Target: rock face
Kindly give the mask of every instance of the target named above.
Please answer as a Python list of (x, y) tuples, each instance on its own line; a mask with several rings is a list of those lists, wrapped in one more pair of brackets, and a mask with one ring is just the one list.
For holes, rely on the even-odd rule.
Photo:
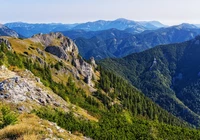
[[(44, 46), (44, 50), (49, 53), (58, 57), (59, 58), (72, 63), (73, 64), (75, 68), (72, 71), (75, 76), (75, 77), (80, 78), (80, 74), (81, 75), (84, 77), (84, 81), (90, 86), (93, 86), (92, 81), (91, 83), (93, 73), (94, 73), (91, 65), (84, 61), (78, 54), (78, 49), (75, 43), (70, 39), (64, 36), (63, 34), (59, 33), (51, 33), (49, 34), (42, 34), (34, 35), (31, 39), (42, 44)], [(95, 61), (93, 59), (93, 63), (96, 68), (96, 66)]]
[(93, 56), (92, 58), (91, 56), (90, 60), (91, 64), (95, 69), (97, 66), (97, 65)]
[(60, 58), (63, 59), (64, 56), (65, 60), (67, 57), (65, 56), (71, 55), (68, 53), (74, 54), (72, 55), (77, 56), (78, 54), (78, 49), (76, 45), (74, 44), (72, 40), (64, 36), (63, 34), (59, 33), (51, 33), (49, 34), (40, 34), (34, 35), (31, 39), (37, 42), (39, 42), (44, 46), (46, 51), (54, 55), (55, 55)]
[(93, 72), (92, 66), (84, 61), (81, 57), (80, 59), (75, 59), (74, 62), (75, 66), (78, 70), (81, 75), (85, 77), (85, 82), (90, 86), (94, 86), (91, 81), (92, 80)]
[(5, 44), (10, 51), (12, 48), (10, 43), (7, 39), (1, 38), (0, 39), (0, 45), (1, 43), (5, 43)]
[(57, 56), (58, 57), (65, 60), (68, 60), (69, 57), (68, 56), (65, 52), (61, 47), (53, 46), (47, 46), (45, 49), (45, 51)]

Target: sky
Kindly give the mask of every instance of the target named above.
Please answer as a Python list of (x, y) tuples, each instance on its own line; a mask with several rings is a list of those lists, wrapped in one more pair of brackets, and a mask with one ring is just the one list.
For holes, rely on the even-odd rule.
[(78, 23), (91, 21), (102, 20), (113, 20), (119, 18), (124, 18), (137, 21), (149, 21), (154, 20), (159, 21), (167, 25), (174, 25), (182, 23), (187, 23), (200, 24), (200, 17), (199, 19), (200, 11), (200, 0), (0, 0), (1, 7), (0, 10), (0, 23), (14, 22), (18, 22), (39, 23)]

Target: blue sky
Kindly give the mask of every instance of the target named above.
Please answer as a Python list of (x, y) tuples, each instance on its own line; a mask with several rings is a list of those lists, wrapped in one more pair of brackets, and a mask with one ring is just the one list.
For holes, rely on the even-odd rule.
[(0, 12), (0, 23), (12, 22), (17, 21), (29, 22), (38, 23), (75, 23), (80, 22), (93, 21), (101, 19), (107, 20), (111, 20), (119, 18), (125, 18), (133, 20), (142, 21), (157, 20), (169, 25), (183, 23), (181, 22), (196, 23), (200, 23), (200, 17), (199, 19), (200, 11), (200, 1), (196, 0), (0, 0), (1, 5)]

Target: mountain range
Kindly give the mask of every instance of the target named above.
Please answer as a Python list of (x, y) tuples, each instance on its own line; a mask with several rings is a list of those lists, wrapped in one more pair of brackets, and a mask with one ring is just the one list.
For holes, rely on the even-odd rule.
[[(109, 57), (116, 58), (123, 57), (136, 52), (140, 52), (153, 47), (157, 45), (173, 43), (176, 43), (186, 41), (191, 39), (200, 34), (200, 29), (193, 25), (189, 24), (180, 24), (180, 25), (162, 28), (155, 30), (151, 30), (145, 31), (139, 34), (135, 34), (135, 35), (128, 33), (127, 32), (115, 29), (106, 30), (98, 32), (96, 34), (89, 32), (82, 33), (83, 37), (79, 37), (78, 35), (76, 39), (74, 39), (74, 40), (79, 48), (80, 52), (81, 55), (86, 59), (88, 59), (93, 56), (96, 59), (111, 58)], [(65, 34), (74, 38), (75, 38), (76, 34), (76, 32), (72, 32), (72, 30), (70, 33), (66, 31), (67, 32), (62, 32)]]
[(63, 31), (68, 30), (72, 27), (76, 26), (76, 24), (70, 25), (72, 24), (61, 24), (57, 23), (59, 24), (54, 23), (46, 24), (31, 24), (20, 22), (13, 22), (15, 23), (10, 23), (4, 24), (4, 25), (20, 34), (24, 36), (25, 37), (30, 37), (36, 34), (41, 33), (45, 33), (43, 34), (57, 31)]
[(145, 30), (149, 30), (156, 29), (161, 27), (165, 27), (165, 25), (161, 24), (162, 23), (156, 21), (142, 22), (137, 22), (125, 19), (119, 19), (112, 21), (108, 21), (102, 20), (91, 22), (75, 24), (58, 24), (54, 23), (50, 24), (33, 24), (25, 23), (21, 22), (7, 23), (4, 25), (11, 29), (17, 32), (25, 37), (30, 37), (35, 34), (42, 33), (46, 33), (62, 31), (73, 30), (77, 30), (94, 31), (105, 30), (113, 28), (115, 28), (119, 30), (124, 30), (128, 28), (130, 29), (132, 33), (140, 33), (144, 31)]
[(123, 19), (119, 19), (112, 21), (107, 21), (101, 20), (93, 22), (82, 23), (76, 24), (31, 24), (18, 22), (14, 23), (10, 23), (4, 24), (14, 30), (25, 37), (29, 37), (37, 33), (47, 33), (52, 32), (59, 31), (65, 35), (73, 39), (77, 45), (79, 49), (81, 56), (87, 60), (93, 57), (97, 60), (107, 58), (120, 58), (136, 52), (140, 52), (153, 47), (157, 45), (173, 43), (177, 43), (189, 40), (196, 36), (200, 33), (200, 29), (196, 25), (184, 23), (179, 25), (173, 26), (166, 26), (156, 21), (143, 22), (139, 22)]

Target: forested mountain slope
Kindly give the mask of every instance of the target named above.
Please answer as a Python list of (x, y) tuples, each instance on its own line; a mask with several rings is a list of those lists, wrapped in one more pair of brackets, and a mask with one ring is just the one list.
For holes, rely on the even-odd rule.
[(122, 76), (131, 82), (135, 86), (139, 89), (147, 96), (157, 103), (162, 107), (175, 115), (180, 117), (189, 122), (199, 127), (199, 109), (200, 99), (199, 94), (200, 62), (200, 37), (198, 36), (194, 39), (186, 42), (175, 44), (164, 45), (158, 46), (152, 49), (139, 53), (132, 54), (126, 57), (119, 59), (106, 59), (100, 62), (102, 66), (113, 71)]

